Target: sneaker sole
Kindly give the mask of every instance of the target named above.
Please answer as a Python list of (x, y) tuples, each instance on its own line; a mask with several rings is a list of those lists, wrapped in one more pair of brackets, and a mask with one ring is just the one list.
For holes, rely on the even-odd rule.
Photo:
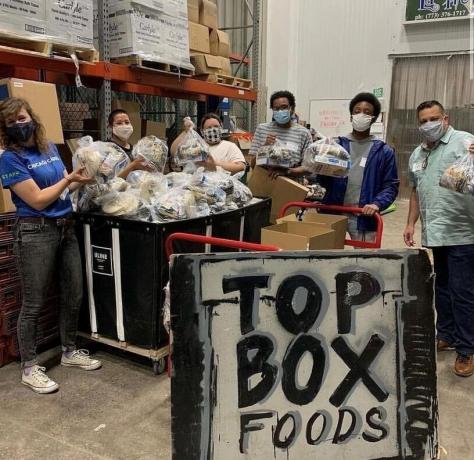
[(99, 369), (102, 365), (103, 364), (99, 363), (87, 366), (72, 364), (61, 362), (61, 365), (67, 367), (72, 367), (79, 368), (83, 370), (90, 371)]
[(57, 384), (54, 386), (46, 388), (36, 387), (33, 386), (26, 382), (22, 381), (21, 382), (21, 383), (29, 388), (36, 393), (41, 394), (47, 394), (55, 392), (59, 389), (59, 385)]
[(453, 373), (458, 376), (461, 377), (472, 377), (470, 376), (474, 375), (474, 372), (472, 372), (468, 374), (464, 374), (456, 372), (456, 370), (453, 370)]

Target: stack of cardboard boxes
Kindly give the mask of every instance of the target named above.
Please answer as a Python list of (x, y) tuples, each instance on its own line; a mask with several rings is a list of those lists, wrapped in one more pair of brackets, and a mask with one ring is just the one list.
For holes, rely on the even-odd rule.
[(229, 58), (230, 50), (230, 46), (229, 35), (225, 32), (218, 29), (218, 13), (216, 1), (204, 0), (188, 0), (189, 40), (189, 45), (191, 57), (191, 61), (195, 68), (196, 75), (231, 75), (232, 71)]
[(43, 41), (68, 46), (79, 49), (93, 49), (93, 0), (77, 0), (73, 1), (53, 0), (6, 0), (0, 3), (0, 32), (12, 37)]

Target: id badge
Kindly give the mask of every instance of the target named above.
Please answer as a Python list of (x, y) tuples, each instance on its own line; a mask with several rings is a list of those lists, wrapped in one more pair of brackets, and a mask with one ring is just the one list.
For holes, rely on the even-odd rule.
[(414, 163), (412, 168), (412, 172), (418, 172), (423, 170), (423, 162), (416, 162), (418, 163)]

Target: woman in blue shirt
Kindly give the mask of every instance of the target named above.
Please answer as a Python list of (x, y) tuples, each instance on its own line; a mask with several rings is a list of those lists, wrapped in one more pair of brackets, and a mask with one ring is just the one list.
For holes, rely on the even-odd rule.
[(60, 364), (90, 370), (101, 367), (100, 361), (91, 358), (86, 350), (77, 350), (75, 344), (79, 311), (82, 300), (82, 273), (80, 253), (71, 215), (72, 209), (69, 193), (90, 180), (84, 176), (82, 169), (67, 173), (55, 145), (47, 141), (43, 125), (24, 99), (10, 98), (0, 102), (0, 141), (5, 150), (0, 157), (0, 178), (4, 187), (11, 190), (13, 201), (16, 207), (17, 221), (14, 228), (15, 248), (21, 274), (23, 301), (17, 325), (22, 367), (22, 383), (38, 393), (50, 393), (58, 389), (58, 384), (47, 377), (44, 367), (39, 367), (36, 352), (36, 335), (39, 312), (46, 300), (49, 286), (53, 283), (58, 284), (60, 299), (60, 334), (63, 350)]

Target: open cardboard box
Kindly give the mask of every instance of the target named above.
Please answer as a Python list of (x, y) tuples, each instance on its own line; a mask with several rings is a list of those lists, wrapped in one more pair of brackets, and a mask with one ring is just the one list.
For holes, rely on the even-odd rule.
[(273, 245), (285, 250), (312, 250), (335, 249), (335, 231), (326, 226), (300, 222), (285, 222), (271, 226), (263, 228), (261, 232), (261, 242), (265, 245)]
[(15, 212), (16, 209), (14, 204), (13, 203), (11, 198), (11, 194), (9, 190), (3, 188), (0, 183), (0, 213), (6, 213)]
[[(319, 213), (314, 210), (307, 210), (304, 214), (301, 222), (328, 227), (335, 231), (335, 249), (344, 249), (347, 230), (348, 220), (346, 216), (327, 214)], [(277, 223), (292, 222), (297, 222), (298, 220), (296, 214), (291, 214), (277, 220)]]

